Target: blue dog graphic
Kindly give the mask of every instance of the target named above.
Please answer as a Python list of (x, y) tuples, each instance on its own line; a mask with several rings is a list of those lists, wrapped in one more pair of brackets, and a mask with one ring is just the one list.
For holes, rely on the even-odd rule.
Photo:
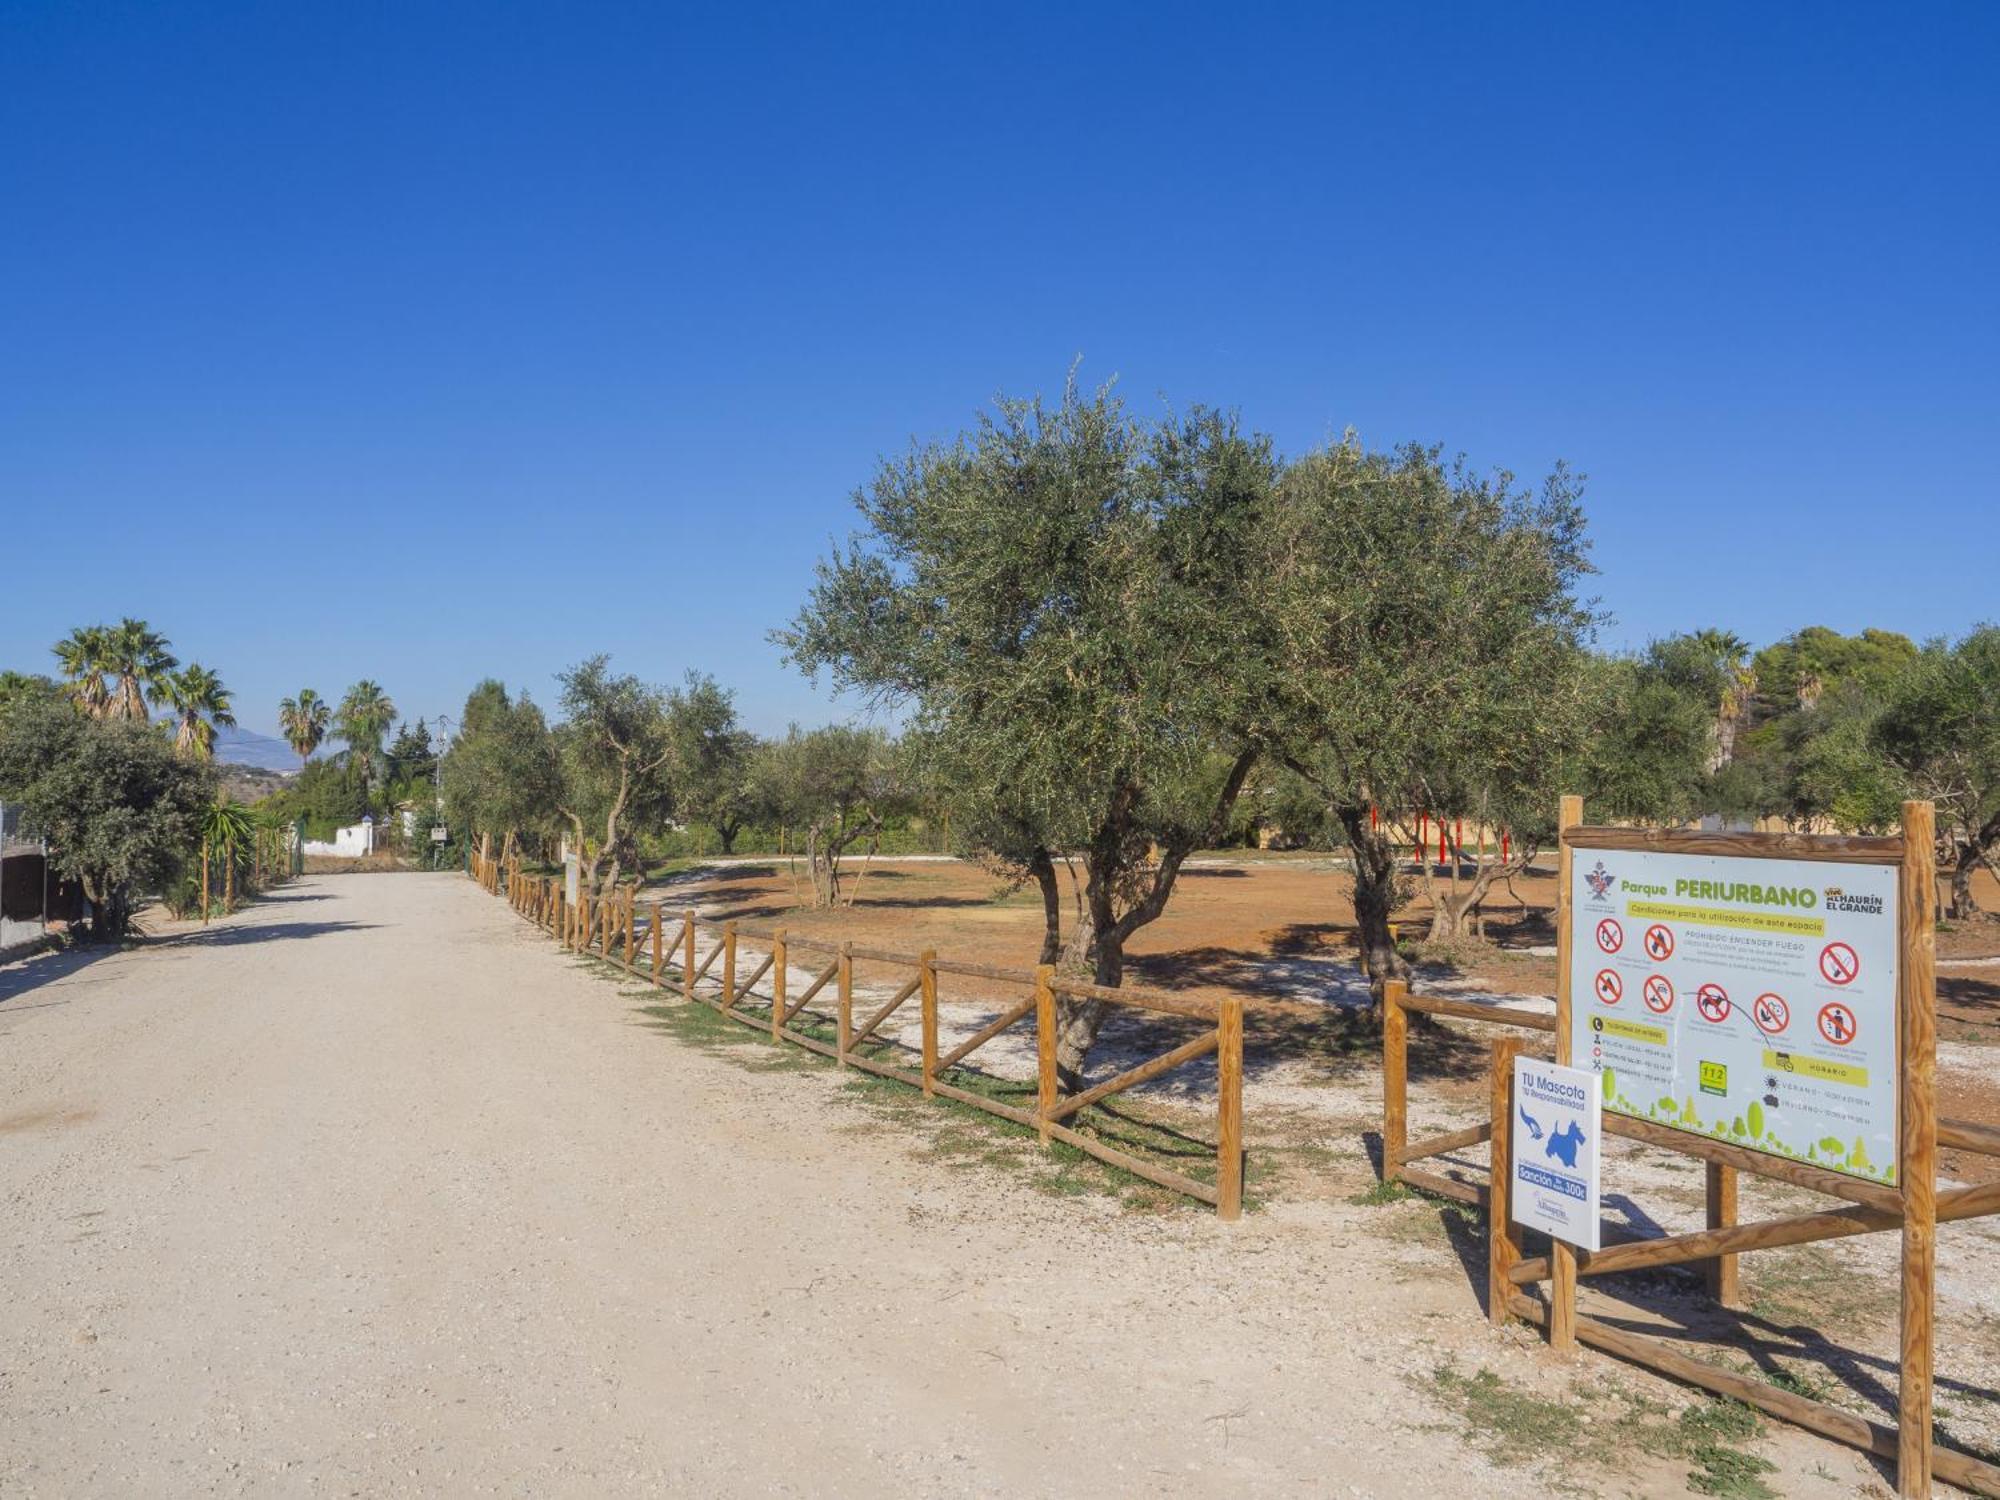
[[(1563, 1128), (1547, 1138), (1544, 1148), (1546, 1156), (1573, 1170), (1576, 1166), (1578, 1151), (1585, 1138), (1575, 1121), (1570, 1121)], [(1542, 1142), (1546, 1133), (1542, 1124), (1525, 1110), (1517, 1105), (1517, 1110), (1532, 1139)]]
[(1575, 1121), (1569, 1121), (1563, 1129), (1553, 1134), (1546, 1143), (1545, 1150), (1547, 1156), (1572, 1169), (1576, 1167), (1578, 1151), (1585, 1138)]

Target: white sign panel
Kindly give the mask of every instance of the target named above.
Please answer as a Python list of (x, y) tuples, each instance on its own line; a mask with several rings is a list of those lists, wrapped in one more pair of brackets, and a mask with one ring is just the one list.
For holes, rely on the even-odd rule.
[(1896, 1180), (1897, 1064), (1897, 870), (1894, 866), (1578, 848), (1573, 855), (1570, 997), (1572, 1061), (1599, 1075), (1605, 1107), (1616, 1112), (1887, 1184)]
[(1514, 1065), (1514, 1118), (1511, 1124), (1512, 1176), (1510, 1198), (1512, 1220), (1589, 1251), (1600, 1249), (1599, 1150), (1601, 1099), (1598, 1076), (1591, 1071), (1518, 1056)]

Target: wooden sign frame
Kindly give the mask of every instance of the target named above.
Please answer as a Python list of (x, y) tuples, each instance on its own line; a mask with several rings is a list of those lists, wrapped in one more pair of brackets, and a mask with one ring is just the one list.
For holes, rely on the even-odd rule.
[[(1890, 865), (1897, 869), (1898, 1172), (1894, 1186), (1872, 1183), (1812, 1165), (1607, 1112), (1604, 1131), (1704, 1159), (1707, 1171), (1706, 1232), (1612, 1247), (1591, 1255), (1557, 1241), (1547, 1258), (1521, 1259), (1518, 1232), (1505, 1222), (1503, 1182), (1511, 1168), (1504, 1101), (1495, 1093), (1493, 1131), (1494, 1316), (1519, 1315), (1546, 1322), (1551, 1346), (1566, 1354), (1578, 1344), (1577, 1279), (1581, 1259), (1585, 1273), (1700, 1260), (1706, 1262), (1710, 1289), (1725, 1303), (1736, 1298), (1736, 1252), (1890, 1228), (1901, 1230), (1899, 1379), (1895, 1450), (1900, 1496), (1931, 1494), (1938, 1121), (1936, 1109), (1935, 947), (1936, 898), (1933, 808), (1926, 802), (1904, 803), (1900, 833), (1886, 838), (1655, 830), (1583, 826), (1581, 798), (1563, 797), (1559, 822), (1556, 1060), (1571, 1063), (1573, 925), (1571, 907), (1575, 850), (1612, 850)], [(1745, 1226), (1736, 1223), (1736, 1174), (1744, 1170), (1848, 1199), (1851, 1209)], [(1595, 1326), (1588, 1341), (1687, 1379), (1690, 1360), (1669, 1350), (1664, 1340)], [(1793, 1398), (1799, 1410), (1780, 1413), (1853, 1442), (1857, 1418), (1816, 1402)], [(2000, 1469), (1951, 1453), (1944, 1477), (1996, 1493)], [(1983, 1188), (1952, 1193), (1951, 1218), (1994, 1212), (2000, 1199)], [(1514, 1289), (1545, 1279), (1550, 1283), (1546, 1310)], [(1494, 1065), (1509, 1061), (1498, 1054), (1520, 1044), (1498, 1043)]]

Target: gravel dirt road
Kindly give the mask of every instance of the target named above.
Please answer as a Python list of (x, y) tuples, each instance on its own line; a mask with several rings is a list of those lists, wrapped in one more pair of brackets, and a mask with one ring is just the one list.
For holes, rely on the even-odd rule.
[[(1577, 1372), (1486, 1331), (1462, 1270), (1379, 1245), (1364, 1210), (1336, 1203), (1272, 1207), (1230, 1227), (1200, 1213), (1131, 1216), (1106, 1199), (1054, 1199), (1014, 1175), (947, 1170), (842, 1098), (833, 1072), (755, 1072), (656, 1033), (637, 1008), (460, 877), (406, 874), (308, 878), (218, 925), (104, 957), (60, 956), (0, 970), (0, 1361), (0, 1494), (33, 1495), (1425, 1495), (1521, 1489), (1442, 1424), (1416, 1378), (1449, 1358), (1501, 1369), (1525, 1389), (1564, 1390)], [(1801, 1493), (1850, 1493), (1871, 1471), (1833, 1449), (1774, 1449)], [(1634, 1460), (1603, 1493), (1678, 1493), (1685, 1469)]]

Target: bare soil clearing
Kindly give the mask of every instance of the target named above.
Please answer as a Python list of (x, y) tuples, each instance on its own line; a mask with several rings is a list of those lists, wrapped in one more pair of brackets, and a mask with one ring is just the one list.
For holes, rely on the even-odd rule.
[[(1128, 982), (1178, 992), (1246, 995), (1246, 1043), (1267, 1071), (1282, 1059), (1336, 1059), (1353, 1044), (1340, 1012), (1365, 998), (1348, 903), (1352, 877), (1335, 859), (1207, 860), (1186, 871), (1164, 917), (1137, 933), (1129, 946)], [(997, 877), (969, 863), (930, 859), (875, 862), (851, 907), (817, 911), (793, 908), (794, 886), (784, 860), (705, 867), (648, 892), (673, 906), (693, 901), (706, 915), (784, 925), (798, 933), (910, 951), (933, 946), (944, 956), (1019, 967), (1033, 963), (1041, 933), (1040, 895), (1031, 887), (1009, 891)], [(1956, 924), (1938, 936), (1942, 1111), (1952, 1117), (2000, 1125), (2000, 958), (2000, 921)], [(1489, 946), (1465, 946), (1454, 963), (1424, 968), (1418, 988), (1469, 997), (1553, 998), (1553, 872), (1537, 869), (1494, 892), (1486, 904)], [(1978, 1181), (2000, 1173), (2000, 1161), (1951, 1153), (1944, 1169)], [(1485, 1085), (1475, 1060), (1442, 1086), (1481, 1101)], [(1397, 918), (1406, 933), (1427, 932), (1430, 908), (1420, 894)], [(1981, 870), (1979, 894), (1989, 908), (2000, 910), (2000, 888)], [(1113, 1028), (1109, 1055), (1130, 1056)], [(1176, 1039), (1170, 1028), (1154, 1028), (1168, 1046)]]
[[(925, 1157), (925, 1132), (856, 1108), (833, 1069), (767, 1071), (659, 1036), (641, 1011), (658, 997), (622, 994), (460, 877), (410, 874), (304, 880), (231, 920), (123, 954), (43, 959), (0, 974), (0, 1232), (11, 1270), (0, 1313), (0, 1492), (11, 1494), (1109, 1494), (1430, 1496), (1517, 1488), (1472, 1445), (1435, 1372), (1493, 1370), (1550, 1409), (1589, 1415), (1613, 1388), (1679, 1408), (1682, 1392), (1602, 1361), (1558, 1366), (1523, 1336), (1493, 1337), (1481, 1321), (1461, 1234), (1426, 1203), (1355, 1204), (1371, 1173), (1354, 1131), (1327, 1132), (1323, 1197), (1276, 1204), (1232, 1227), (1199, 1212), (1127, 1215), (1110, 1198), (1053, 1198), (1016, 1172), (953, 1170)], [(1758, 1441), (1785, 1495), (1853, 1495), (1876, 1471), (1846, 1452), (1777, 1429)], [(1688, 1463), (1612, 1445), (1606, 1456), (1531, 1484), (1606, 1495), (1683, 1493)]]

